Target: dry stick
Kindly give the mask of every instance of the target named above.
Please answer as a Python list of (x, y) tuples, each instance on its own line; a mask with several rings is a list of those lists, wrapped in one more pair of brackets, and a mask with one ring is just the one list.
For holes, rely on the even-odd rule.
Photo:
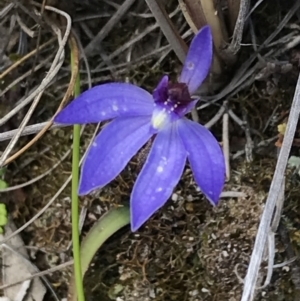
[(39, 47), (35, 49), (29, 53), (27, 54), (17, 61), (3, 72), (0, 75), (0, 80), (2, 79), (11, 72), (18, 66), (28, 59), (38, 51), (40, 51), (55, 41), (55, 38), (53, 38), (51, 39)]
[[(45, 122), (28, 126), (24, 128), (24, 130), (21, 134), (21, 136), (24, 136), (34, 134), (42, 130), (43, 130), (43, 134), (45, 128), (50, 129), (66, 127), (68, 125), (60, 124), (51, 124), (50, 128), (48, 123), (51, 123), (51, 119), (50, 121)], [(74, 36), (77, 40), (78, 46), (82, 53), (82, 57), (86, 66), (87, 71), (88, 83), (88, 87), (91, 88), (92, 86), (91, 73), (89, 65), (81, 44), (78, 38), (75, 33), (76, 32), (73, 32)], [(18, 130), (19, 129), (15, 129), (15, 130), (8, 131), (4, 133), (0, 133), (0, 142), (3, 141), (8, 140), (13, 137)], [(75, 76), (72, 77), (70, 81), (68, 86), (74, 87), (73, 86), (73, 77), (75, 80)], [(66, 101), (69, 96), (69, 93), (65, 93), (65, 95), (64, 99), (66, 99)], [(65, 102), (63, 99), (59, 108), (60, 109)], [(67, 95), (68, 97), (65, 96)]]
[[(21, 170), (28, 166), (30, 166), (30, 164), (36, 160), (40, 157), (41, 157), (51, 150), (52, 146), (46, 146), (37, 153), (30, 157), (23, 160), (22, 161), (18, 166), (11, 174), (11, 178), (13, 178), (20, 173)], [(54, 144), (57, 145), (57, 143)]]
[[(0, 119), (0, 125), (2, 125), (6, 122), (20, 110), (30, 102), (42, 92), (43, 92), (53, 79), (56, 75), (59, 70), (58, 65), (59, 67), (58, 63), (59, 63), (61, 66), (62, 62), (58, 62), (59, 61), (64, 50), (64, 47), (67, 41), (71, 26), (71, 21), (70, 17), (66, 14), (62, 12), (63, 16), (68, 16), (68, 23), (66, 31), (63, 39), (61, 42), (58, 50), (54, 60), (47, 75), (43, 80), (39, 87), (34, 91), (17, 106), (10, 112), (7, 115)], [(51, 7), (46, 7), (46, 8), (55, 12), (56, 12), (60, 11), (56, 9)], [(0, 166), (4, 163), (0, 161)]]
[(105, 25), (96, 36), (85, 48), (85, 53), (87, 57), (93, 54), (93, 52), (97, 50), (97, 47), (102, 41), (110, 32), (114, 26), (118, 23), (123, 16), (128, 10), (135, 1), (136, 0), (126, 0), (119, 8), (116, 12)]
[(227, 1), (228, 5), (229, 23), (230, 27), (230, 33), (232, 34), (235, 28), (236, 22), (239, 14), (239, 10), (241, 6), (240, 0), (229, 0)]
[(33, 69), (31, 69), (28, 71), (24, 73), (9, 84), (5, 89), (0, 92), (0, 97), (1, 97), (14, 87), (19, 83), (29, 76), (33, 74), (35, 72), (39, 70), (47, 64), (51, 58), (52, 57), (47, 57), (47, 58), (43, 60), (40, 64), (36, 65)]
[[(22, 254), (19, 251), (19, 250), (7, 244), (3, 244), (4, 249), (5, 248), (16, 255), (17, 256), (27, 265), (31, 267), (35, 272), (39, 272), (39, 269), (27, 258)], [(60, 301), (50, 283), (45, 277), (45, 276), (42, 275), (41, 278), (44, 282), (47, 288), (50, 290), (56, 301)], [(30, 278), (29, 280), (25, 280), (29, 282), (29, 287), (30, 285)], [(16, 298), (15, 301), (19, 300), (19, 298)]]
[[(38, 132), (48, 125), (49, 121), (47, 121), (45, 122), (32, 125), (26, 126), (21, 134), (21, 136), (25, 136), (37, 133)], [(0, 133), (0, 142), (5, 141), (10, 139), (15, 135), (18, 130), (19, 129), (15, 129), (2, 133)], [(60, 124), (52, 124), (50, 128), (50, 129), (66, 127), (68, 125)]]
[[(235, 74), (233, 78), (229, 84), (219, 93), (215, 95), (201, 98), (210, 102), (202, 105), (198, 109), (202, 109), (212, 104), (225, 97), (236, 94), (241, 88), (239, 87), (248, 80), (246, 79), (250, 79), (247, 85), (253, 82), (255, 78), (251, 78), (254, 73), (260, 66), (257, 64), (249, 70), (248, 69), (255, 60), (258, 54), (254, 54), (250, 56), (250, 57), (239, 69)], [(300, 1), (298, 0), (285, 16), (275, 30), (264, 42), (258, 49), (258, 52), (267, 47), (270, 42), (277, 36), (292, 17), (298, 9), (300, 5)], [(265, 57), (270, 57), (274, 51), (270, 51)]]
[[(73, 176), (69, 176), (65, 183), (61, 186), (57, 192), (43, 208), (33, 217), (26, 223), (9, 236), (4, 239), (0, 242), (0, 244), (5, 243), (15, 236), (19, 234), (21, 232), (37, 219), (48, 209), (57, 198), (70, 182)], [(87, 148), (87, 150), (88, 150), (94, 139), (99, 129), (100, 125), (100, 122), (96, 127), (92, 138)], [(71, 69), (74, 70), (74, 77), (72, 73), (71, 79), (72, 77), (76, 78), (78, 69), (78, 64), (75, 64), (75, 67)], [(79, 165), (80, 167), (87, 152), (86, 150), (85, 153), (81, 159)], [(86, 65), (87, 69), (88, 73), (90, 69), (88, 65)], [(81, 130), (81, 135), (84, 130), (84, 125)], [(91, 87), (91, 82), (89, 82), (89, 87)], [(76, 56), (75, 54), (75, 58), (78, 58), (77, 54)], [(70, 87), (71, 85), (73, 90), (73, 86), (70, 84)]]
[(227, 112), (223, 114), (223, 130), (222, 134), (223, 150), (225, 162), (226, 178), (227, 181), (231, 180), (230, 179), (230, 154), (229, 135), (229, 116)]
[[(275, 253), (275, 235), (280, 221), (282, 208), (283, 206), (284, 198), (285, 182), (285, 178), (284, 178), (280, 192), (280, 194), (277, 199), (276, 208), (276, 209), (272, 223), (272, 224), (268, 232), (268, 239), (265, 248), (265, 253), (268, 252), (268, 266), (264, 268), (268, 269), (267, 270), (267, 275), (265, 279), (264, 283), (262, 286), (256, 287), (256, 290), (259, 290), (266, 288), (270, 283), (272, 277), (273, 271), (275, 268), (283, 266), (287, 264), (287, 262), (279, 263), (281, 264), (274, 265)], [(260, 277), (258, 281), (262, 281), (262, 277)], [(236, 273), (237, 276), (240, 280), (240, 276)], [(254, 292), (255, 295), (257, 291)], [(244, 283), (243, 280), (242, 283)]]
[[(75, 59), (74, 68), (72, 69), (72, 73), (68, 88), (65, 94), (55, 115), (61, 110), (65, 103), (69, 98), (72, 93), (79, 67), (77, 66), (79, 65), (78, 60), (78, 55), (76, 55)], [(4, 164), (7, 164), (14, 160), (31, 146), (50, 128), (52, 124), (54, 117), (51, 118), (51, 119), (39, 133), (28, 143), (20, 150), (5, 161)], [(71, 21), (70, 16), (63, 12), (60, 13), (67, 18), (68, 25), (69, 31), (67, 31), (67, 29), (65, 34), (70, 33), (71, 25)], [(75, 39), (71, 36), (70, 43), (72, 48), (73, 47), (74, 49), (74, 53), (78, 53), (78, 51)], [(49, 9), (48, 5), (44, 8)], [(59, 67), (60, 69), (60, 66), (56, 66)]]
[[(159, 24), (157, 23), (148, 26), (144, 31), (139, 34), (135, 36), (130, 40), (121, 46), (109, 55), (108, 58), (109, 59), (111, 60), (116, 57), (120, 54), (124, 52), (127, 48), (131, 47), (133, 44), (137, 42), (143, 38), (148, 34), (158, 28), (159, 28)], [(179, 9), (177, 8), (168, 16), (171, 18), (176, 15), (179, 11)], [(96, 66), (95, 71), (99, 71), (96, 69), (98, 69), (104, 66), (105, 64), (106, 63), (102, 62), (100, 64)]]
[(281, 189), (280, 194), (278, 197), (276, 205), (276, 209), (272, 223), (272, 224), (269, 230), (268, 237), (268, 269), (267, 276), (264, 283), (262, 287), (258, 289), (263, 289), (269, 285), (270, 283), (273, 272), (274, 267), (275, 251), (275, 235), (277, 231), (281, 217), (282, 209), (285, 197), (284, 193), (285, 189), (285, 178), (284, 178)]
[(241, 46), (241, 44), (243, 32), (244, 25), (249, 6), (249, 0), (241, 0), (240, 3), (240, 7), (239, 12), (235, 26), (232, 40), (228, 49), (232, 54), (236, 54), (239, 50)]
[(177, 56), (181, 62), (181, 63), (185, 63), (184, 62), (188, 48), (187, 46), (180, 36), (174, 25), (170, 19), (164, 8), (162, 2), (161, 4), (161, 0), (146, 0), (146, 2), (154, 16), (161, 29), (172, 48)]
[(214, 53), (212, 65), (211, 70), (213, 73), (220, 74), (222, 71), (222, 66), (221, 59), (219, 55), (223, 44), (228, 42), (228, 34), (224, 22), (223, 18), (223, 14), (217, 1), (197, 0), (179, 0), (179, 6), (187, 22), (195, 34), (197, 33), (200, 28), (207, 24), (210, 25), (212, 33), (213, 39), (214, 49)]
[(21, 29), (25, 33), (30, 37), (32, 38), (36, 36), (37, 34), (38, 33), (34, 31), (27, 27), (27, 26), (22, 20), (19, 15), (20, 14), (16, 14), (16, 19)]
[(49, 169), (45, 172), (38, 176), (24, 183), (13, 186), (10, 186), (6, 188), (2, 189), (0, 189), (0, 193), (5, 192), (7, 192), (22, 188), (30, 185), (40, 180), (45, 177), (49, 174), (60, 165), (65, 158), (70, 154), (71, 149), (70, 148), (62, 157), (62, 158)]
[(252, 149), (253, 151), (253, 141), (251, 137), (249, 124), (248, 123), (247, 116), (245, 111), (243, 111), (244, 126), (245, 138), (246, 136), (245, 152), (246, 162), (252, 162), (253, 160)]
[[(137, 13), (133, 11), (129, 11), (128, 14), (129, 15), (131, 15), (137, 17), (145, 18), (150, 19), (148, 18), (153, 18), (153, 15), (150, 13)], [(112, 16), (110, 14), (106, 14), (106, 16), (103, 12), (102, 14), (98, 14), (98, 17), (97, 16), (97, 15), (91, 15), (93, 16), (88, 15), (84, 17), (86, 20), (92, 19), (104, 17), (108, 17)], [(111, 1), (103, 0), (103, 2), (104, 2), (116, 9), (119, 9), (121, 5), (120, 5), (116, 3)], [(78, 22), (78, 20), (82, 19), (82, 18), (83, 17), (78, 17), (74, 19), (74, 22)], [(81, 20), (83, 21), (85, 20)]]
[(3, 285), (0, 286), (0, 290), (2, 290), (18, 284), (28, 280), (31, 280), (37, 277), (41, 277), (52, 273), (68, 267), (72, 265), (73, 264), (73, 260), (71, 260), (64, 263), (49, 269), (34, 274), (16, 282)]
[[(227, 103), (227, 101), (225, 101), (222, 106), (221, 106), (219, 110), (210, 121), (207, 122), (204, 126), (209, 129), (222, 117), (226, 109)], [(1, 140), (1, 133), (0, 135), (0, 142)]]
[[(6, 160), (5, 163), (6, 165), (14, 160), (30, 147), (41, 137), (42, 137), (51, 126), (55, 116), (61, 110), (72, 93), (78, 71), (79, 66), (78, 68), (79, 63), (78, 59), (78, 55), (74, 56), (74, 66), (72, 69), (72, 73), (70, 81), (66, 92), (54, 116), (47, 123), (41, 130), (33, 139), (17, 152)], [(70, 43), (73, 48), (74, 53), (78, 53), (78, 51), (75, 40), (71, 35)]]
[(249, 12), (248, 13), (246, 17), (246, 21), (249, 17), (264, 0), (258, 0), (253, 6)]
[[(156, 49), (145, 54), (134, 60), (132, 60), (130, 64), (127, 62), (120, 63), (115, 65), (115, 68), (119, 68), (121, 69), (116, 72), (121, 72), (126, 69), (128, 72), (128, 68), (132, 68), (137, 65), (140, 64), (145, 63), (143, 62), (148, 61), (154, 57), (158, 55), (162, 55), (161, 53), (163, 52), (170, 51), (170, 45), (166, 45), (164, 46), (163, 46), (158, 49)], [(91, 73), (96, 73), (105, 71), (110, 70), (110, 67), (103, 67), (103, 68), (91, 70)], [(81, 73), (85, 73), (85, 71), (81, 70), (80, 71)]]
[(262, 259), (264, 247), (267, 239), (269, 229), (277, 199), (280, 194), (284, 177), (284, 175), (288, 159), (295, 133), (300, 112), (300, 75), (299, 75), (291, 109), (284, 138), (283, 141), (281, 150), (279, 154), (277, 163), (273, 179), (271, 185), (266, 203), (257, 234), (254, 247), (252, 254), (245, 281), (242, 297), (241, 301), (252, 301), (254, 297), (255, 288), (258, 276), (259, 269)]
[(10, 19), (10, 25), (8, 33), (7, 33), (5, 38), (3, 42), (2, 40), (2, 43), (0, 51), (0, 56), (2, 60), (3, 55), (5, 52), (9, 43), (10, 38), (11, 36), (16, 23), (16, 20), (15, 15), (12, 15)]
[(243, 192), (235, 191), (223, 191), (220, 196), (220, 198), (243, 198), (247, 197), (247, 194)]
[[(31, 106), (26, 115), (21, 123), (21, 124), (18, 131), (12, 139), (0, 158), (0, 166), (3, 166), (3, 164), (6, 160), (8, 156), (17, 142), (23, 130), (28, 122), (40, 99), (42, 95), (44, 90), (41, 90), (35, 98)], [(64, 48), (66, 41), (67, 43), (68, 35), (70, 31), (66, 30), (64, 38), (60, 42), (60, 46), (52, 64), (50, 68), (49, 72), (45, 78), (42, 82), (42, 84), (48, 79), (51, 77), (53, 78), (56, 75), (60, 68), (63, 63), (64, 55)], [(59, 33), (57, 31), (58, 37), (60, 37)], [(46, 88), (47, 86), (48, 85), (43, 86)], [(71, 24), (70, 22), (69, 27)]]
[[(128, 48), (130, 48), (133, 44), (137, 42), (145, 36), (150, 32), (157, 28), (158, 28), (158, 24), (154, 24), (149, 26), (141, 33), (130, 40), (128, 41), (123, 45), (108, 56), (108, 60), (109, 58), (110, 60), (122, 53)], [(92, 73), (100, 72), (109, 70), (112, 68), (108, 67), (102, 67), (106, 65), (105, 64), (104, 62), (100, 62), (92, 71)], [(125, 66), (127, 65), (127, 61), (126, 63), (122, 63), (120, 64), (115, 66), (115, 68)]]
[(15, 4), (13, 3), (11, 3), (9, 4), (3, 8), (0, 12), (0, 19), (1, 19), (7, 15), (10, 11), (10, 10), (14, 8)]
[[(270, 143), (275, 141), (278, 140), (278, 135), (276, 135), (271, 138), (264, 140), (255, 145), (254, 144), (254, 148), (257, 148), (264, 147), (270, 144)], [(234, 160), (245, 154), (245, 149), (243, 150), (237, 151), (233, 156), (232, 154), (232, 158), (230, 159)]]

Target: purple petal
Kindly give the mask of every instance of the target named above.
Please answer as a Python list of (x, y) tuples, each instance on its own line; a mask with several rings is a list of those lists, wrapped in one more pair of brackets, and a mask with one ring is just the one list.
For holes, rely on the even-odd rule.
[(108, 124), (95, 139), (88, 151), (82, 167), (79, 188), (79, 194), (83, 195), (88, 193), (96, 188), (102, 187), (111, 181), (122, 171), (129, 161), (145, 143), (149, 140), (152, 135), (150, 132), (150, 117), (125, 117), (121, 118), (117, 118)]
[(131, 216), (131, 227), (132, 231), (136, 231), (142, 224), (150, 218), (152, 214), (165, 204), (179, 180), (182, 174), (186, 159), (186, 152), (183, 144), (178, 134), (176, 124), (173, 125), (164, 130), (160, 131), (155, 139), (145, 164), (135, 183), (131, 196), (130, 204)]
[(190, 46), (183, 68), (180, 77), (179, 82), (186, 83), (189, 89), (190, 94), (193, 94), (203, 81), (206, 77), (209, 71), (211, 65), (212, 59), (212, 37), (211, 32), (209, 26), (204, 26), (196, 35), (193, 39)]
[(58, 123), (71, 124), (76, 124), (97, 123), (101, 121), (111, 119), (120, 116), (143, 116), (152, 114), (153, 106), (153, 99), (150, 93), (149, 93), (143, 89), (133, 85), (125, 83), (110, 83), (108, 84), (98, 85), (84, 92), (74, 100), (56, 116), (54, 121)]
[(210, 131), (201, 125), (187, 119), (180, 119), (178, 127), (179, 134), (184, 144), (188, 154), (188, 159), (196, 182), (202, 191), (212, 204), (216, 205), (223, 187), (225, 179), (225, 167), (223, 154), (217, 141)]
[(168, 100), (168, 87), (169, 79), (167, 75), (164, 75), (156, 87), (153, 92), (153, 98), (155, 102), (164, 102)]

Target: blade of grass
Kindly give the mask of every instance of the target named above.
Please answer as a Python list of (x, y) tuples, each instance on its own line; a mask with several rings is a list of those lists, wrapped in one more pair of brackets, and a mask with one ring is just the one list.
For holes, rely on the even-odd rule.
[[(73, 142), (72, 165), (72, 190), (71, 194), (72, 200), (71, 206), (72, 226), (72, 242), (73, 246), (74, 268), (74, 273), (75, 277), (76, 289), (78, 297), (78, 301), (83, 301), (85, 300), (83, 287), (81, 267), (80, 249), (79, 234), (79, 212), (78, 205), (79, 207), (78, 197), (78, 193), (79, 165), (79, 155), (80, 133), (80, 125), (73, 125)], [(76, 79), (74, 90), (74, 96), (77, 97), (80, 93), (80, 78), (78, 72)], [(71, 50), (71, 67), (74, 68), (74, 54)]]

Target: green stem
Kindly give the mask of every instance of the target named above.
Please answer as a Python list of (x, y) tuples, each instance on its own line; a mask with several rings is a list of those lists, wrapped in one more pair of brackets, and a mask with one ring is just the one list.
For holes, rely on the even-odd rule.
[[(79, 157), (80, 135), (80, 125), (73, 125), (73, 142), (72, 165), (72, 191), (71, 195), (72, 199), (71, 209), (72, 223), (72, 243), (73, 247), (74, 267), (74, 271), (77, 295), (78, 297), (78, 301), (85, 301), (84, 293), (82, 277), (81, 264), (80, 252), (79, 229), (79, 210), (78, 193), (79, 165)], [(76, 78), (74, 89), (74, 96), (77, 97), (80, 93), (80, 79), (78, 74)], [(71, 54), (71, 65), (73, 69), (74, 63), (74, 59), (72, 51)]]
[[(97, 221), (89, 231), (85, 238), (82, 240), (81, 249), (81, 261), (82, 277), (85, 274), (95, 254), (105, 241), (120, 229), (125, 226), (129, 224), (130, 220), (129, 207), (119, 207), (117, 208), (112, 208)], [(77, 299), (76, 291), (77, 291), (75, 275), (74, 274), (70, 281), (69, 291), (68, 295), (69, 297), (68, 301), (76, 301)]]

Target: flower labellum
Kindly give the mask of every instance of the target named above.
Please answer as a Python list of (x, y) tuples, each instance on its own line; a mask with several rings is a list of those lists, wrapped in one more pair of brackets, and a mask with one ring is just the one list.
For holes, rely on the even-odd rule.
[(224, 158), (218, 143), (210, 131), (201, 125), (186, 118), (185, 115), (191, 111), (197, 102), (190, 97), (200, 85), (208, 74), (212, 59), (212, 38), (210, 28), (206, 25), (197, 34), (192, 41), (178, 83), (170, 83), (167, 75), (162, 77), (152, 95), (140, 87), (126, 83), (110, 83), (96, 86), (83, 93), (58, 114), (55, 119), (55, 123), (72, 124), (96, 123), (106, 120), (113, 119), (98, 135), (93, 142), (88, 151), (82, 166), (78, 195), (88, 194), (93, 190), (104, 186), (113, 180), (123, 170), (130, 160), (152, 136), (155, 136), (150, 152), (133, 188), (130, 200), (131, 228), (134, 232), (143, 224), (161, 207), (165, 204), (180, 179), (187, 159), (190, 164), (195, 181), (203, 193), (213, 205), (217, 205), (224, 183), (225, 175)]

